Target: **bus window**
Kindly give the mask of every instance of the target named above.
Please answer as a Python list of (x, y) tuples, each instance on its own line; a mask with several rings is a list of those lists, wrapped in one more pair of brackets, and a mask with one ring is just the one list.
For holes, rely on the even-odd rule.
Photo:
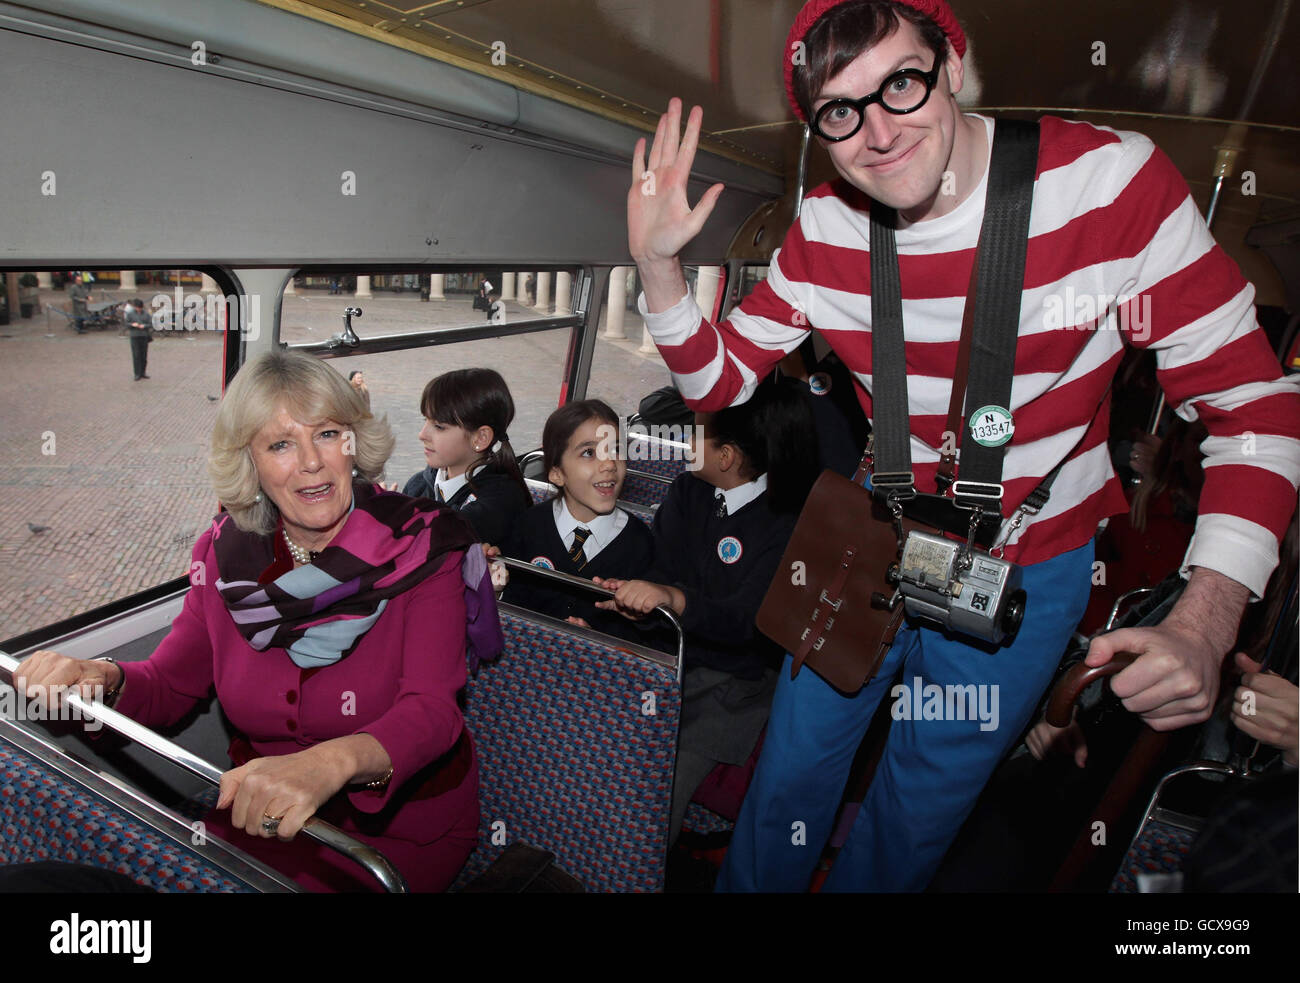
[[(0, 387), (0, 467), (6, 488), (0, 499), (0, 591), (7, 600), (0, 608), (0, 639), (11, 639), (186, 575), (192, 546), (217, 509), (206, 470), (209, 440), (221, 391), (225, 315), (217, 282), (207, 275), (187, 270), (6, 271), (0, 308), (6, 321), (0, 328), (6, 367)], [(150, 332), (140, 328), (124, 305), (137, 298), (147, 310)], [(178, 293), (189, 300), (190, 318), (170, 316)]]
[[(580, 270), (525, 271), (486, 267), (395, 272), (302, 271), (282, 298), (279, 341), (330, 359), (332, 365), (346, 377), (361, 371), (373, 414), (387, 417), (397, 442), (384, 479), (401, 487), (426, 465), (418, 434), (422, 428), (421, 395), (426, 384), (436, 376), (458, 368), (492, 367), (504, 377), (516, 408), (508, 435), (517, 457), (540, 447), (543, 424), (561, 400), (574, 331), (572, 322), (574, 284), (580, 283)], [(327, 347), (345, 331), (344, 314), (350, 308), (363, 312), (348, 319), (362, 346), (382, 338), (384, 350), (350, 352)], [(472, 339), (429, 344), (427, 331), (478, 329)], [(536, 329), (514, 333), (525, 322), (536, 322)]]
[(364, 313), (353, 322), (356, 330), (366, 336), (417, 333), (439, 328), (481, 326), (487, 324), (516, 324), (522, 321), (566, 317), (572, 314), (574, 284), (578, 281), (577, 270), (523, 271), (484, 266), (476, 269), (455, 268), (433, 273), (427, 269), (401, 272), (301, 271), (285, 289), (282, 301), (279, 341), (291, 345), (316, 345), (341, 332), (344, 307), (360, 307)]
[(743, 270), (736, 302), (742, 301), (762, 282), (767, 279), (769, 268), (768, 264), (754, 265), (746, 265)]
[[(658, 389), (672, 384), (672, 378), (651, 338), (645, 330), (638, 307), (641, 288), (639, 275), (635, 267), (615, 267), (611, 273), (611, 285), (602, 314), (600, 330), (597, 338), (587, 390), (587, 397), (602, 399), (624, 417), (633, 415), (643, 397)], [(707, 315), (711, 315), (726, 270), (720, 266), (685, 266), (684, 270), (688, 288)]]

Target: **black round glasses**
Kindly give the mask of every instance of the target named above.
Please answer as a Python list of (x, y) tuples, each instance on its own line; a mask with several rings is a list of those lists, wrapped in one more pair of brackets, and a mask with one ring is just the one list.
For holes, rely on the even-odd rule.
[(830, 142), (839, 142), (854, 136), (862, 126), (867, 107), (874, 102), (880, 104), (885, 111), (895, 115), (903, 115), (917, 111), (926, 103), (937, 80), (940, 60), (936, 55), (934, 66), (927, 72), (912, 68), (900, 70), (887, 77), (876, 92), (856, 100), (842, 98), (829, 101), (815, 112), (812, 129), (819, 137)]

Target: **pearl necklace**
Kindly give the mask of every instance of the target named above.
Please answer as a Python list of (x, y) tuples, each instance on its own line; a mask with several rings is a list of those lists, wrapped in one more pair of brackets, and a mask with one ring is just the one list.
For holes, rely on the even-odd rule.
[(300, 564), (311, 564), (320, 553), (314, 551), (310, 551), (297, 545), (290, 539), (286, 530), (282, 529), (285, 541), (293, 559)]

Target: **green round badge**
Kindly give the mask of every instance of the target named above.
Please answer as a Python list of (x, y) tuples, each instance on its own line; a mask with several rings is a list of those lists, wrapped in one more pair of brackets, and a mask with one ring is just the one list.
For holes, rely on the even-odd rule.
[(1001, 446), (1009, 441), (1014, 433), (1014, 423), (1010, 411), (1000, 406), (988, 405), (979, 409), (972, 414), (969, 423), (969, 429), (972, 439), (982, 446), (991, 447)]

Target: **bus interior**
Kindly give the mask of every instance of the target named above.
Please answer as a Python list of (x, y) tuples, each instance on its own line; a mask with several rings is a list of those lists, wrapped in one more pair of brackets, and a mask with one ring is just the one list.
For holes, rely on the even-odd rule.
[[(651, 134), (671, 96), (705, 110), (690, 198), (720, 181), (726, 188), (711, 218), (681, 256), (690, 289), (706, 314), (722, 319), (763, 279), (807, 192), (835, 174), (789, 111), (777, 59), (801, 0), (168, 0), (0, 2), (1, 343), (8, 358), (0, 387), (0, 650), (17, 660), (45, 648), (78, 658), (147, 659), (183, 606), (192, 546), (218, 510), (204, 463), (221, 395), (242, 365), (265, 352), (293, 348), (365, 378), (374, 415), (386, 416), (398, 441), (385, 478), (400, 484), (422, 469), (420, 392), (437, 373), (486, 365), (504, 376), (517, 406), (510, 437), (536, 501), (552, 493), (537, 452), (547, 415), (571, 400), (601, 398), (636, 427), (641, 400), (673, 381), (639, 314), (640, 275), (629, 254), (626, 209), (635, 141)], [(1173, 160), (1221, 246), (1255, 287), (1259, 318), (1286, 369), (1300, 372), (1300, 61), (1300, 19), (1289, 0), (1055, 3), (1033, 0), (951, 0), (972, 39), (963, 108), (1001, 118), (1056, 116), (1145, 133)], [(682, 648), (639, 645), (503, 604), (506, 656), (470, 678), (464, 710), (482, 761), (480, 843), (456, 888), (513, 891), (498, 862), (515, 841), (550, 855), (563, 874), (549, 889), (613, 892), (708, 891), (734, 822), (734, 806), (693, 802), (679, 846), (667, 850), (668, 803), (681, 705)], [(233, 732), (213, 700), (163, 736), (162, 752), (120, 735), (88, 738), (83, 724), (0, 718), (0, 863), (78, 858), (164, 892), (296, 892), (295, 882), (229, 843), (194, 835)], [(988, 857), (1002, 806), (978, 810), (931, 891), (1136, 891), (1143, 830), (1187, 847), (1221, 783), (1250, 780), (1252, 751), (1226, 737), (1218, 761), (1197, 734), (1153, 735), (1133, 725), (1089, 789), (1040, 793), (1061, 807), (1032, 851)], [(624, 505), (646, 523), (683, 465), (655, 452), (681, 438), (644, 427), (630, 447)], [(1294, 551), (1250, 627), (1294, 679), (1297, 613)], [(1129, 442), (1168, 419), (1149, 363), (1139, 363), (1116, 398), (1112, 433)], [(120, 305), (141, 296), (155, 311), (147, 377), (131, 378)], [(842, 809), (850, 823), (889, 721), (882, 713), (863, 744)], [(1103, 621), (1118, 623), (1179, 563), (1132, 574)], [(347, 837), (332, 841), (389, 891), (403, 888), (384, 862)], [(1087, 819), (1102, 814), (1115, 830), (1106, 849), (1089, 849)], [(654, 719), (617, 712), (628, 693), (653, 695)], [(88, 277), (89, 312), (80, 320), (68, 296), (74, 273)], [(1092, 679), (1068, 679), (1065, 712)], [(485, 280), (499, 305), (478, 303)]]

